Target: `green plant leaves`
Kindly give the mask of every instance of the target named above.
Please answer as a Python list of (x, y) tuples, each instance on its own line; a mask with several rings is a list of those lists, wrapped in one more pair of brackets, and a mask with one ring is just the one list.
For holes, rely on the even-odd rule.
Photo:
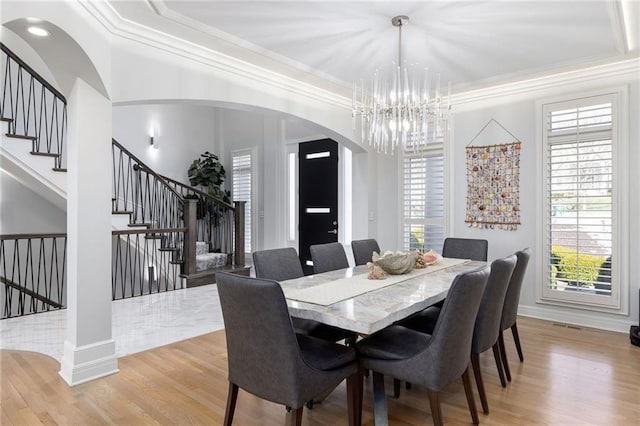
[(193, 161), (188, 170), (189, 181), (192, 186), (201, 186), (205, 187), (210, 191), (212, 187), (219, 187), (224, 181), (226, 177), (226, 172), (222, 164), (219, 160), (218, 156), (207, 151), (203, 154), (201, 154), (200, 158)]

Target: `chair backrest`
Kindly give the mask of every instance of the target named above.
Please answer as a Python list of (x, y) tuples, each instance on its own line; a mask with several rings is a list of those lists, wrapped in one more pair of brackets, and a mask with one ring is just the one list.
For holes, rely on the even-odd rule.
[(309, 246), (314, 269), (314, 273), (320, 273), (349, 267), (347, 256), (341, 243), (337, 242), (314, 245)]
[(520, 294), (525, 273), (531, 256), (531, 252), (530, 248), (526, 248), (515, 253), (517, 257), (517, 262), (510, 281), (507, 291), (502, 312), (501, 325), (501, 331), (509, 328), (516, 323)]
[(258, 251), (253, 253), (254, 270), (257, 278), (260, 278), (281, 281), (302, 277), (304, 274), (297, 252), (293, 247), (283, 248)]
[(472, 346), (472, 351), (476, 353), (481, 353), (491, 348), (498, 340), (500, 329), (502, 313), (505, 297), (510, 280), (517, 262), (517, 256), (514, 254), (507, 257), (492, 261), (490, 274), (482, 298), (477, 317), (475, 323)]
[(483, 294), (489, 275), (489, 267), (486, 266), (477, 270), (460, 274), (454, 279), (446, 298), (427, 349), (430, 353), (431, 365), (423, 367), (424, 382), (430, 389), (438, 391), (454, 380), (458, 379), (469, 365), (474, 325)]
[(372, 255), (375, 251), (381, 255), (379, 245), (375, 239), (364, 239), (360, 240), (355, 240), (351, 242), (351, 245), (354, 257), (355, 265), (364, 265), (368, 262), (372, 262)]
[(244, 389), (260, 397), (271, 401), (285, 404), (296, 399), (297, 385), (297, 378), (303, 370), (300, 352), (281, 287), (276, 281), (259, 279), (228, 273), (216, 273), (216, 278), (223, 316), (227, 343), (229, 380)]
[(482, 261), (487, 261), (488, 240), (478, 239), (454, 238), (450, 237), (445, 239), (444, 243), (442, 256), (444, 257), (466, 259)]

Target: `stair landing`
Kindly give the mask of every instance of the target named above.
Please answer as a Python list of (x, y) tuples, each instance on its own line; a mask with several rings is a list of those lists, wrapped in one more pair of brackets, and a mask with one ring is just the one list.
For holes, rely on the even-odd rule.
[(186, 288), (190, 288), (215, 283), (215, 274), (221, 272), (229, 272), (241, 275), (248, 276), (250, 275), (251, 266), (241, 265), (226, 265), (221, 267), (197, 272), (189, 275), (181, 274), (180, 277), (186, 280)]

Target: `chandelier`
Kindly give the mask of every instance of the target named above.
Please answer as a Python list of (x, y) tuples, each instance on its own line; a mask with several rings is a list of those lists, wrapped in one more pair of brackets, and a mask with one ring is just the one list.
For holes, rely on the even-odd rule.
[(409, 17), (401, 15), (391, 19), (392, 25), (398, 28), (398, 61), (394, 65), (391, 78), (376, 71), (366, 88), (364, 82), (354, 85), (352, 112), (354, 132), (356, 128), (356, 121), (359, 117), (362, 141), (373, 147), (379, 153), (394, 153), (396, 149), (417, 151), (426, 146), (427, 142), (441, 136), (451, 109), (450, 100), (451, 86), (449, 82), (446, 96), (443, 96), (440, 86), (440, 77), (438, 73), (432, 88), (428, 70), (408, 69), (402, 58), (402, 27), (408, 23)]

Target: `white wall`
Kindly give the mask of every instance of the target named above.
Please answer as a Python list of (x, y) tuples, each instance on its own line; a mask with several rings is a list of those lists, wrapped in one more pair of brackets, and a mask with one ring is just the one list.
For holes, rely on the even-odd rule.
[(0, 171), (0, 213), (0, 233), (5, 234), (32, 233), (66, 233), (66, 212), (62, 210), (12, 177), (10, 174)]
[[(112, 125), (113, 138), (155, 171), (160, 174), (188, 184), (188, 169), (193, 160), (197, 158), (206, 151), (218, 154), (216, 147), (216, 108), (208, 106), (180, 104), (164, 104), (113, 106)], [(154, 128), (154, 148), (149, 145), (149, 134), (152, 127)]]
[(229, 58), (225, 59), (214, 54), (208, 49), (204, 52), (186, 43), (168, 48), (164, 43), (180, 43), (154, 33), (155, 40), (151, 43), (141, 43), (128, 39), (121, 38), (114, 40), (112, 82), (114, 90), (112, 99), (116, 103), (174, 101), (215, 102), (217, 106), (245, 107), (245, 109), (263, 110), (286, 113), (317, 124), (327, 129), (328, 136), (340, 142), (358, 148), (354, 141), (351, 120), (351, 103), (349, 99), (340, 97), (289, 79), (283, 79), (271, 72), (258, 69), (247, 64), (237, 64)]
[[(542, 280), (541, 247), (537, 247), (537, 237), (546, 230), (538, 223), (542, 208), (536, 204), (536, 196), (543, 187), (542, 172), (536, 164), (540, 141), (536, 129), (541, 127), (536, 109), (536, 102), (544, 99), (576, 96), (602, 88), (618, 87), (622, 84), (629, 86), (629, 121), (628, 138), (631, 169), (629, 194), (623, 195), (629, 199), (631, 212), (637, 212), (640, 204), (640, 191), (635, 183), (640, 181), (639, 168), (634, 166), (640, 162), (640, 131), (639, 127), (640, 89), (638, 73), (614, 72), (604, 79), (601, 74), (597, 79), (579, 78), (530, 90), (516, 96), (509, 94), (479, 101), (464, 103), (455, 115), (455, 120), (450, 161), (453, 169), (452, 199), (450, 235), (469, 238), (483, 238), (489, 240), (489, 260), (501, 257), (527, 246), (533, 248), (533, 258), (526, 275), (521, 297), (520, 313), (557, 321), (627, 332), (630, 324), (638, 323), (638, 290), (640, 286), (640, 274), (636, 265), (640, 248), (640, 229), (632, 213), (629, 228), (624, 230), (630, 234), (629, 292), (623, 296), (623, 302), (630, 310), (630, 316), (554, 306), (537, 302), (538, 285)], [(522, 142), (520, 165), (520, 184), (521, 224), (516, 231), (490, 230), (467, 227), (464, 221), (466, 202), (466, 187), (465, 148), (488, 121), (494, 118)], [(473, 144), (480, 145), (511, 142), (508, 135), (492, 125)], [(500, 140), (503, 135), (506, 139)]]
[(400, 218), (401, 200), (399, 190), (399, 165), (397, 155), (381, 154), (372, 153), (370, 158), (369, 179), (368, 188), (370, 196), (368, 221), (371, 234), (377, 238), (381, 250), (397, 250), (401, 247)]

